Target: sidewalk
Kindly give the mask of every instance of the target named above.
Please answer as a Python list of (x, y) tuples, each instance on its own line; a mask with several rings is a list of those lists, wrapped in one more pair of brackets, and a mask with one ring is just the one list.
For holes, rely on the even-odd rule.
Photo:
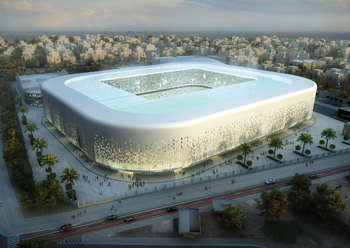
[[(256, 173), (244, 174), (236, 178), (236, 182), (233, 186), (230, 179), (219, 180), (204, 184), (191, 185), (182, 189), (183, 195), (181, 196), (176, 196), (178, 190), (172, 189), (155, 194), (141, 195), (140, 196), (123, 200), (121, 204), (116, 205), (117, 202), (94, 206), (87, 209), (87, 213), (81, 217), (77, 216), (76, 219), (71, 219), (72, 214), (76, 214), (76, 211), (52, 215), (26, 219), (22, 216), (8, 177), (7, 173), (2, 168), (1, 172), (0, 185), (3, 183), (5, 187), (0, 189), (0, 196), (2, 200), (8, 198), (10, 201), (4, 201), (3, 211), (5, 212), (5, 216), (1, 214), (0, 228), (2, 233), (6, 235), (23, 234), (35, 231), (42, 231), (50, 229), (56, 229), (63, 224), (70, 223), (74, 225), (88, 221), (99, 219), (103, 218), (113, 213), (118, 215), (143, 209), (166, 204), (173, 205), (178, 202), (219, 192), (246, 187), (252, 185), (259, 184), (267, 180), (272, 178), (276, 179), (283, 178), (294, 175), (296, 171), (300, 173), (310, 173), (316, 170), (328, 168), (334, 166), (348, 163), (350, 158), (350, 154), (346, 154), (332, 157), (317, 161), (311, 166), (305, 167), (305, 163), (288, 166), (272, 170), (267, 170)], [(117, 213), (110, 210), (112, 205), (117, 207)], [(204, 186), (211, 186), (211, 190), (204, 190)], [(176, 197), (176, 201), (169, 200), (169, 196)]]
[[(74, 146), (64, 137), (56, 138), (41, 122), (43, 115), (43, 108), (27, 106), (30, 111), (27, 115), (28, 123), (33, 122), (37, 124), (39, 131), (33, 134), (35, 138), (44, 138), (48, 144), (48, 149), (44, 149), (44, 154), (54, 153), (60, 162), (53, 169), (59, 179), (65, 168), (75, 168), (80, 175), (80, 181), (76, 181), (74, 187), (77, 192), (77, 197), (80, 202), (91, 203), (95, 198), (97, 202), (107, 199), (115, 199), (116, 194), (119, 198), (127, 195), (138, 196), (122, 200), (122, 204), (117, 205), (117, 215), (155, 206), (160, 206), (166, 204), (173, 204), (177, 202), (219, 192), (240, 188), (261, 183), (272, 178), (277, 179), (292, 176), (297, 172), (302, 173), (309, 173), (313, 171), (347, 163), (350, 159), (350, 154), (346, 154), (315, 161), (312, 166), (305, 167), (305, 163), (297, 164), (274, 169), (236, 176), (236, 183), (232, 186), (230, 178), (195, 184), (191, 184), (192, 178), (194, 183), (199, 182), (200, 177), (207, 177), (226, 172), (230, 173), (241, 170), (240, 166), (236, 164), (234, 160), (231, 164), (225, 165), (224, 161), (233, 159), (237, 154), (237, 150), (227, 154), (225, 160), (219, 155), (211, 160), (213, 167), (193, 178), (187, 177), (173, 178), (177, 181), (164, 182), (164, 179), (154, 182), (155, 178), (150, 178), (150, 182), (146, 182), (146, 186), (139, 189), (129, 189), (130, 182), (124, 181), (117, 177), (106, 181), (104, 187), (98, 185), (104, 181), (101, 177), (95, 181), (96, 173), (91, 170), (98, 166), (90, 167), (89, 163), (84, 164), (83, 160), (72, 151)], [(55, 229), (64, 224), (69, 223), (75, 225), (83, 222), (102, 218), (111, 214), (110, 208), (118, 202), (108, 203), (87, 208), (87, 213), (80, 217), (75, 214), (82, 209), (68, 212), (31, 218), (24, 218), (11, 185), (7, 171), (1, 157), (0, 176), (0, 200), (4, 203), (0, 211), (0, 231), (7, 235), (21, 234), (50, 229)], [(335, 140), (331, 140), (328, 144), (336, 144), (338, 150), (350, 147), (341, 143), (342, 139), (341, 133), (343, 123), (314, 112), (315, 123), (311, 120), (303, 124), (300, 129), (284, 130), (272, 136), (281, 136), (284, 142), (294, 142), (294, 145), (286, 145), (283, 150), (278, 150), (277, 154), (281, 153), (285, 159), (302, 158), (292, 152), (297, 144), (296, 139), (301, 132), (309, 132), (314, 138), (314, 145), (305, 147), (311, 150), (312, 154), (323, 153), (324, 151), (317, 147), (322, 129), (328, 127), (335, 129), (338, 136)], [(43, 180), (47, 174), (44, 169), (39, 166), (36, 160), (35, 151), (31, 151), (31, 146), (25, 132), (24, 138), (35, 177), (37, 182)], [(274, 162), (259, 153), (268, 150), (267, 142), (263, 139), (259, 145), (254, 147), (255, 151), (253, 157), (260, 157), (259, 161), (253, 159), (253, 167)], [(158, 187), (157, 193), (151, 194), (142, 194), (146, 189), (150, 192), (154, 192), (156, 187)], [(185, 181), (186, 187), (173, 189), (174, 184), (180, 187)], [(83, 181), (82, 175), (88, 176), (90, 183)], [(211, 191), (204, 191), (204, 186), (211, 186)], [(169, 196), (176, 197), (176, 201), (169, 200)], [(175, 196), (180, 191), (184, 192), (182, 196)], [(107, 177), (112, 177), (117, 172), (112, 172)], [(185, 176), (190, 175), (190, 170), (187, 170)], [(76, 215), (76, 219), (71, 219), (72, 214)], [(103, 190), (102, 196), (98, 193)], [(109, 181), (111, 186), (106, 186)], [(200, 169), (204, 167), (199, 164)], [(61, 144), (66, 144), (67, 148)], [(142, 181), (147, 180), (142, 177)], [(24, 125), (20, 124), (22, 129)], [(215, 168), (215, 174), (212, 173)]]

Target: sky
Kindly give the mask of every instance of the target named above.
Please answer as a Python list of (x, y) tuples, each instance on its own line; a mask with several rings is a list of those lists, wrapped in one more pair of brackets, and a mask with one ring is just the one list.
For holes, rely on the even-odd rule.
[(350, 0), (6, 0), (0, 0), (0, 31), (111, 31), (115, 32), (138, 31), (194, 32), (219, 31), (300, 32), (314, 31), (319, 32), (350, 32)]

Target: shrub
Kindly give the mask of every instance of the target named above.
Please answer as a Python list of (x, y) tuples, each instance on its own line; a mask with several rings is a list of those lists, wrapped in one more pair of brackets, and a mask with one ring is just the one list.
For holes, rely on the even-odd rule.
[(243, 156), (242, 155), (238, 155), (237, 158), (238, 160), (242, 160), (243, 158)]
[(253, 161), (249, 160), (246, 162), (247, 166), (251, 166), (252, 164), (252, 162)]
[(349, 136), (346, 136), (345, 134), (344, 139), (345, 141), (349, 140)]
[(298, 144), (295, 148), (295, 150), (299, 151), (301, 148), (300, 144), (299, 146)]
[(332, 144), (330, 145), (330, 149), (332, 149), (332, 150), (336, 148), (336, 145)]
[(281, 160), (283, 157), (283, 155), (282, 154), (278, 154), (277, 157), (277, 158)]
[(307, 155), (311, 154), (311, 151), (309, 150), (305, 150), (305, 154), (307, 154)]
[(319, 143), (321, 146), (325, 144), (325, 141), (324, 140), (320, 140)]
[(271, 149), (267, 151), (269, 152), (268, 153), (271, 155), (275, 152)]

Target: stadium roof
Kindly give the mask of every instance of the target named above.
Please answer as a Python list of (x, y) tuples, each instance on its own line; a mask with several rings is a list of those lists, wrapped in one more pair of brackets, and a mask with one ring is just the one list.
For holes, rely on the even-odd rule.
[[(224, 115), (228, 111), (238, 111), (248, 108), (252, 105), (262, 104), (267, 102), (272, 103), (287, 96), (298, 95), (302, 92), (307, 92), (317, 87), (313, 81), (300, 77), (284, 74), (226, 65), (212, 60), (213, 63), (203, 62), (194, 62), (192, 57), (190, 62), (185, 62), (187, 58), (180, 58), (184, 62), (178, 63), (174, 61), (170, 63), (158, 65), (134, 67), (117, 70), (105, 71), (64, 76), (51, 79), (42, 84), (41, 88), (56, 99), (90, 119), (97, 120), (102, 123), (117, 125), (136, 126), (134, 127), (149, 125), (155, 128), (164, 124), (175, 125), (175, 122), (182, 123), (200, 118), (212, 118), (218, 115)], [(104, 80), (119, 79), (124, 81), (126, 86), (129, 78), (135, 81), (137, 76), (152, 75), (179, 71), (192, 70), (193, 68), (235, 77), (249, 79), (249, 81), (175, 96), (152, 100), (148, 100), (142, 97), (107, 84)]]
[[(106, 71), (91, 75), (75, 77), (65, 81), (65, 85), (74, 90), (110, 108), (124, 112), (141, 113), (163, 113), (180, 111), (186, 109), (223, 101), (244, 98), (249, 95), (262, 94), (267, 91), (276, 90), (287, 86), (291, 84), (291, 80), (285, 78), (277, 75), (272, 75), (257, 71), (247, 71), (242, 68), (225, 65), (215, 60), (206, 58), (201, 58), (197, 59), (193, 57), (188, 58), (184, 57), (172, 61), (166, 64), (154, 66), (134, 67), (121, 70)], [(188, 73), (183, 78), (175, 79), (181, 81), (193, 76), (196, 69), (202, 71), (204, 75), (213, 72), (215, 76), (211, 81), (217, 81), (220, 85), (220, 76), (229, 75), (236, 80), (243, 80), (244, 82), (231, 84), (220, 87), (215, 87), (207, 89), (169, 97), (150, 100), (124, 90), (105, 83), (106, 81), (115, 79), (130, 78), (129, 84), (134, 84), (131, 80), (136, 81), (135, 77), (146, 76), (164, 77), (165, 73), (178, 72), (188, 70)], [(198, 85), (199, 84), (197, 79), (193, 81)]]

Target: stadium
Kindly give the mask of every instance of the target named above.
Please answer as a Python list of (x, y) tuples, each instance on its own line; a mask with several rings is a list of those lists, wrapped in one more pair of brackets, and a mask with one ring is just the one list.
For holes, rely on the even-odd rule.
[(316, 85), (313, 81), (296, 76), (225, 65), (209, 58), (182, 57), (160, 65), (134, 67), (125, 69), (70, 75), (50, 79), (40, 86), (44, 105), (45, 117), (91, 159), (103, 166), (116, 170), (153, 173), (172, 171), (192, 166), (224, 152), (236, 148), (242, 143), (251, 142), (310, 119), (312, 114), (316, 91)]

